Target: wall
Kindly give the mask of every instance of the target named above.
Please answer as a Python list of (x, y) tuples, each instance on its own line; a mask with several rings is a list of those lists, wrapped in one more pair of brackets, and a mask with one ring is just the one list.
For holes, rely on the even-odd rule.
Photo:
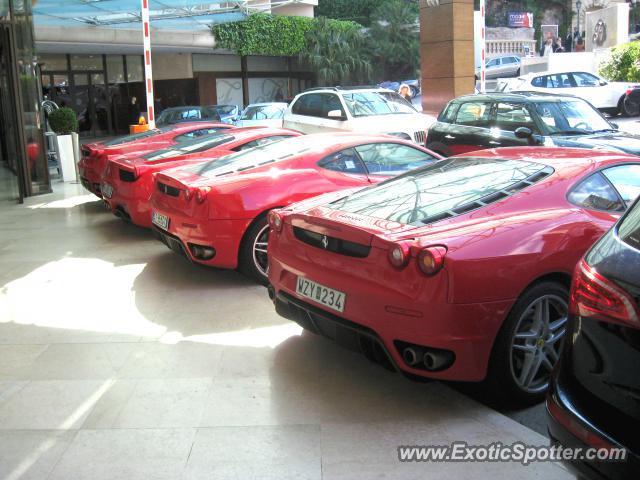
[(192, 79), (194, 77), (193, 73), (192, 58), (191, 54), (184, 54), (180, 53), (176, 54), (153, 54), (152, 50), (153, 74), (154, 80), (188, 79)]
[(586, 15), (586, 51), (591, 51), (605, 48), (609, 48), (628, 41), (629, 29), (629, 6), (625, 3), (618, 3), (597, 11), (589, 12)]

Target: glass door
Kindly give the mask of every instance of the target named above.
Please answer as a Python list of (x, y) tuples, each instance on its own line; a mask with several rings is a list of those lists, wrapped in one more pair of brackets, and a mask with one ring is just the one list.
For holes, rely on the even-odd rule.
[(78, 116), (79, 130), (80, 137), (101, 137), (109, 134), (110, 113), (108, 93), (105, 83), (105, 78), (104, 73), (90, 73), (74, 73), (73, 78), (72, 101), (73, 107)]

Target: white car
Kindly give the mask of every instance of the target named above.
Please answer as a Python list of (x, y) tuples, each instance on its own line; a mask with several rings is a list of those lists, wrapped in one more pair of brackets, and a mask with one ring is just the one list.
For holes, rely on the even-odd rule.
[(424, 146), (426, 142), (426, 132), (435, 119), (417, 112), (411, 104), (395, 92), (382, 88), (368, 88), (328, 87), (307, 90), (296, 96), (284, 116), (283, 127), (299, 131), (306, 134), (323, 132), (340, 131), (389, 134), (412, 141)]
[(248, 127), (259, 126), (277, 128), (282, 128), (283, 124), (283, 116), (285, 111), (288, 107), (288, 103), (275, 102), (271, 103), (258, 103), (248, 105), (235, 123), (237, 127)]
[(597, 108), (605, 113), (616, 115), (620, 112), (624, 113), (624, 100), (627, 90), (639, 84), (623, 82), (609, 82), (598, 76), (587, 72), (574, 71), (572, 72), (555, 72), (533, 73), (520, 77), (511, 91), (535, 91), (567, 95), (573, 95), (588, 101)]

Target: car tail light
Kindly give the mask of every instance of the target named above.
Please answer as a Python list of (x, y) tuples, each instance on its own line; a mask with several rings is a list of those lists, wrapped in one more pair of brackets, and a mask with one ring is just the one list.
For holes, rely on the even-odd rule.
[(633, 90), (630, 88), (626, 90), (626, 94), (627, 96), (631, 94)]
[(634, 300), (629, 295), (590, 266), (583, 258), (578, 264), (574, 273), (570, 299), (570, 310), (572, 314), (583, 317), (592, 318), (635, 326), (640, 326), (638, 311), (634, 305)]
[(184, 192), (185, 200), (189, 203), (191, 199), (194, 195), (193, 191), (189, 188), (186, 188)]
[(444, 246), (433, 246), (432, 247), (428, 247), (421, 250), (418, 256), (418, 266), (423, 273), (428, 276), (432, 276), (438, 273), (444, 266), (444, 261), (447, 250)]
[(283, 230), (283, 224), (284, 223), (282, 214), (275, 210), (269, 211), (268, 221), (273, 230), (279, 233)]
[(204, 202), (210, 190), (211, 190), (210, 187), (199, 187), (195, 189), (195, 196), (196, 202), (200, 204)]
[(409, 260), (410, 256), (410, 249), (408, 244), (404, 243), (397, 243), (391, 245), (388, 253), (388, 257), (390, 264), (396, 268), (404, 268), (407, 264)]

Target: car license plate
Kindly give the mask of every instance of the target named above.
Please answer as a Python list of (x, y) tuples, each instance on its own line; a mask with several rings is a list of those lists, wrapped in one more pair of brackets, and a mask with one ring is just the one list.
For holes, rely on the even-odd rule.
[(342, 313), (344, 310), (346, 299), (346, 294), (342, 292), (326, 287), (317, 283), (298, 276), (296, 290), (297, 294), (301, 296), (312, 300), (322, 305), (334, 310)]
[(152, 214), (152, 223), (161, 228), (164, 230), (168, 230), (170, 220), (170, 218), (155, 211)]
[(110, 199), (113, 195), (113, 191), (114, 191), (113, 187), (109, 184), (104, 182), (101, 186), (101, 192), (104, 197)]

